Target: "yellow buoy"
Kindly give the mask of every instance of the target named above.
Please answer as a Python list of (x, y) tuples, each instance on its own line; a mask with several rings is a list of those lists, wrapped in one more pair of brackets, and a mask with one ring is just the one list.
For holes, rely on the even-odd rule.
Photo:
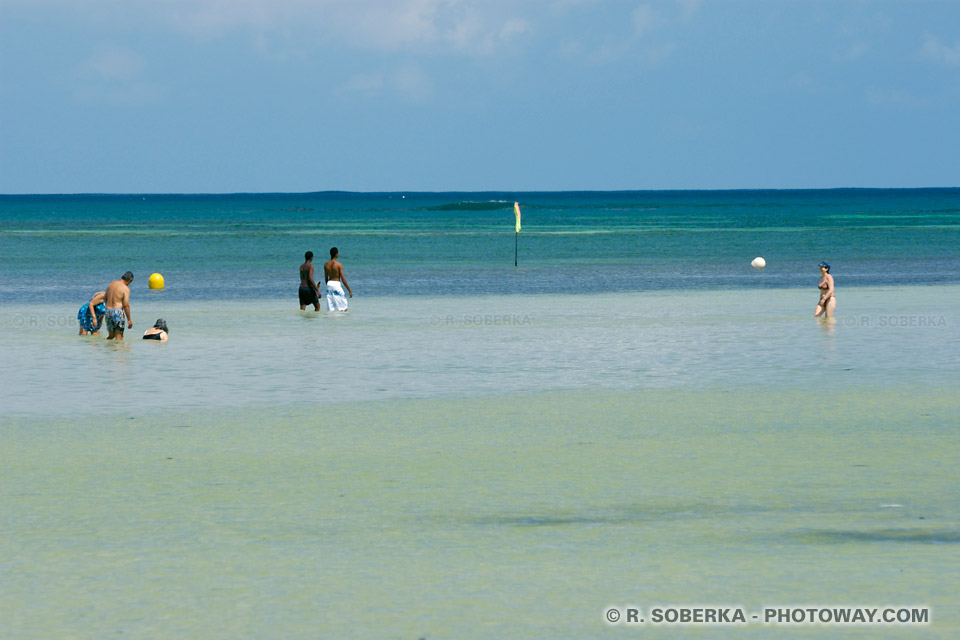
[(164, 279), (162, 275), (158, 273), (154, 273), (149, 277), (148, 283), (149, 289), (157, 289), (159, 290), (164, 289)]

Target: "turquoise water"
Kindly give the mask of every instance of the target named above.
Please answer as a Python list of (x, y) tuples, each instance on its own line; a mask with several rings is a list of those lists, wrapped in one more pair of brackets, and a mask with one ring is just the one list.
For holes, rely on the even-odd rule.
[[(816, 263), (827, 258), (845, 285), (960, 284), (960, 261), (954, 248), (960, 243), (960, 189), (900, 190), (562, 193), (324, 194), (203, 196), (0, 196), (0, 251), (5, 257), (0, 284), (0, 301), (81, 299), (129, 269), (142, 278), (135, 284), (144, 287), (149, 273), (163, 272), (170, 299), (212, 300), (291, 296), (298, 283), (296, 270), (306, 249), (325, 257), (330, 246), (339, 246), (349, 276), (359, 282), (362, 295), (410, 295), (601, 292), (686, 289), (804, 287), (817, 276)], [(519, 268), (514, 267), (513, 201), (521, 202), (525, 226), (519, 238)], [(746, 267), (759, 254), (769, 265), (760, 275)]]
[[(0, 197), (0, 598), (0, 638), (149, 638), (579, 638), (641, 634), (659, 637), (950, 638), (959, 635), (957, 543), (960, 539), (960, 431), (960, 295), (957, 190), (891, 191), (559, 194), (351, 194), (202, 196)], [(788, 626), (700, 627), (607, 625), (605, 610), (659, 606), (808, 606), (929, 607), (932, 624), (917, 627)], [(354, 296), (349, 314), (299, 312), (294, 290), (302, 251), (340, 245)], [(76, 311), (86, 296), (127, 269), (134, 270), (132, 339), (120, 343), (76, 335)], [(817, 261), (832, 261), (839, 296), (835, 323), (815, 320)], [(525, 207), (519, 268), (513, 268), (513, 199)], [(164, 344), (136, 339), (159, 316), (169, 321), (172, 339)], [(148, 291), (146, 275), (162, 271), (168, 289)], [(763, 272), (748, 268), (756, 254), (769, 261)]]

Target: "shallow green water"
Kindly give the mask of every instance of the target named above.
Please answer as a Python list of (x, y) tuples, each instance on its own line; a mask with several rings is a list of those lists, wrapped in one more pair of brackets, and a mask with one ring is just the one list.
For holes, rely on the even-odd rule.
[[(901, 384), (883, 388), (731, 391), (570, 391), (503, 395), (491, 398), (398, 400), (301, 408), (153, 412), (146, 416), (106, 415), (89, 423), (22, 418), (5, 421), (0, 555), (4, 560), (0, 632), (7, 637), (402, 638), (582, 638), (626, 635), (737, 637), (952, 637), (960, 632), (957, 608), (960, 477), (956, 470), (958, 403), (952, 389)], [(791, 605), (929, 606), (932, 625), (892, 630), (875, 627), (608, 627), (602, 615), (609, 606), (741, 606), (748, 610)]]
[[(959, 634), (960, 540), (958, 300), (956, 287), (840, 288), (837, 322), (829, 326), (810, 317), (816, 290), (713, 291), (556, 296), (357, 298), (345, 317), (299, 312), (286, 301), (201, 303), (135, 295), (136, 329), (124, 345), (77, 336), (66, 306), (0, 306), (0, 344), (5, 360), (0, 387), (0, 638), (578, 638), (637, 635), (668, 637), (952, 638)], [(815, 626), (675, 627), (606, 625), (607, 607), (698, 606), (927, 606), (933, 624), (911, 628)], [(171, 341), (163, 344), (135, 339), (161, 313), (171, 325)]]

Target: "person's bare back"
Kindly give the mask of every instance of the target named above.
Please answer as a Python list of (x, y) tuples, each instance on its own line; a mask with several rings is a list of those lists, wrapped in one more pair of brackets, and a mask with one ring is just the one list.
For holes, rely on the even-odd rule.
[(338, 251), (335, 247), (331, 249), (331, 259), (324, 264), (324, 268), (325, 282), (338, 281), (342, 283), (351, 298), (353, 294), (344, 276), (342, 264), (337, 260), (338, 256)]
[(118, 280), (112, 281), (107, 287), (105, 291), (106, 322), (109, 333), (107, 339), (123, 340), (124, 329), (133, 327), (129, 303), (130, 292), (129, 285), (134, 277), (132, 273), (128, 271)]
[(129, 288), (126, 283), (122, 279), (113, 281), (109, 284), (105, 292), (105, 305), (107, 309), (124, 309), (129, 306)]
[(342, 264), (335, 259), (331, 259), (324, 264), (324, 268), (325, 282), (333, 280), (342, 282), (343, 274)]
[(347, 297), (344, 294), (344, 287), (351, 299), (353, 294), (345, 278), (342, 265), (337, 259), (339, 254), (337, 247), (330, 248), (331, 259), (324, 264), (324, 273), (326, 285), (327, 303), (328, 311), (347, 311), (348, 307)]

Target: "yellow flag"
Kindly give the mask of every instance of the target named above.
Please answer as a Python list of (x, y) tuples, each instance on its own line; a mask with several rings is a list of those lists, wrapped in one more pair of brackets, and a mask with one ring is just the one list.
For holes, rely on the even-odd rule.
[(516, 220), (516, 233), (519, 233), (521, 229), (521, 214), (518, 202), (514, 202), (514, 209)]

